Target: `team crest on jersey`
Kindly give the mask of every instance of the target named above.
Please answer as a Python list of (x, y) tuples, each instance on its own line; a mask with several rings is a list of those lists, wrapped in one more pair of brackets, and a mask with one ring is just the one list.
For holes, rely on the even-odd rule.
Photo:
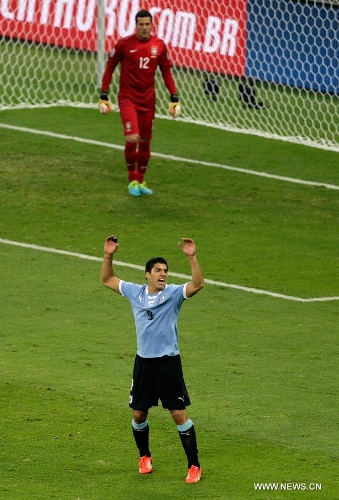
[(158, 47), (154, 46), (152, 47), (151, 48), (151, 55), (152, 57), (156, 57), (158, 54)]
[(114, 48), (110, 53), (109, 56), (112, 57), (113, 57), (116, 51), (115, 50)]

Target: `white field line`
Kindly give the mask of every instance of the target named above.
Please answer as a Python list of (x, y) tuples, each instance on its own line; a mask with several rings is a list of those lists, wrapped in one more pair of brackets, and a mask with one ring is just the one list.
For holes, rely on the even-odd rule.
[[(339, 152), (339, 145), (327, 144), (326, 140), (316, 141), (299, 136), (284, 136), (249, 128), (237, 128), (222, 122), (216, 123), (208, 123), (202, 120), (197, 120), (187, 116), (177, 118), (176, 121), (196, 125), (200, 125), (205, 127), (248, 135), (252, 135), (268, 139), (272, 139), (291, 143), (328, 151)], [(0, 104), (0, 111), (23, 109), (44, 109), (64, 106), (85, 109), (93, 109), (97, 110), (97, 104), (91, 103), (73, 102), (65, 100), (58, 100), (58, 102), (46, 104), (33, 104), (21, 103), (14, 106), (5, 106)], [(156, 114), (157, 119), (167, 120), (169, 121), (173, 119), (172, 117)], [(118, 112), (119, 110), (118, 106), (113, 104), (112, 107), (114, 111)]]
[[(291, 296), (254, 288), (237, 285), (213, 280), (205, 279), (205, 283), (212, 285), (239, 290), (256, 294), (269, 296), (281, 299), (305, 303), (310, 302), (318, 302), (335, 301), (339, 300), (339, 297), (329, 297), (309, 298), (309, 299)], [(47, 247), (19, 242), (0, 238), (0, 243), (36, 250), (64, 255), (68, 256), (92, 261), (101, 262), (102, 258), (97, 257), (84, 254)], [(115, 260), (114, 261), (115, 266), (121, 266), (144, 271), (144, 266), (137, 265)], [(191, 276), (178, 273), (170, 272), (169, 275), (186, 280), (191, 280)]]
[[(316, 187), (321, 187), (334, 190), (339, 190), (339, 186), (321, 182), (317, 182), (282, 176), (267, 173), (253, 170), (224, 165), (212, 162), (208, 162), (196, 160), (170, 155), (152, 152), (152, 156), (168, 160), (181, 162), (183, 163), (201, 165), (208, 167), (218, 168), (241, 173), (251, 175), (282, 181)], [(3, 128), (22, 132), (51, 137), (64, 140), (71, 140), (77, 142), (115, 149), (123, 151), (124, 146), (104, 142), (81, 138), (82, 137), (71, 136), (23, 127), (14, 126), (0, 123), (0, 128)]]

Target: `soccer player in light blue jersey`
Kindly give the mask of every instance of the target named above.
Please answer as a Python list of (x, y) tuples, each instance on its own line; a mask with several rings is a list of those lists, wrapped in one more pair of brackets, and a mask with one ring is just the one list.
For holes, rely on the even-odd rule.
[(129, 405), (133, 410), (132, 428), (135, 441), (139, 451), (139, 473), (148, 474), (153, 470), (151, 453), (149, 447), (149, 435), (148, 412), (152, 406), (157, 406), (160, 398), (163, 407), (169, 410), (177, 426), (182, 445), (188, 459), (188, 472), (185, 482), (194, 483), (200, 480), (201, 474), (195, 430), (192, 422), (187, 413), (186, 407), (190, 405), (190, 401), (183, 375), (178, 342), (178, 330), (177, 325), (179, 312), (184, 301), (190, 298), (203, 288), (204, 281), (201, 269), (196, 256), (196, 245), (191, 238), (183, 238), (179, 245), (183, 252), (188, 258), (190, 264), (192, 280), (182, 285), (167, 284), (168, 268), (166, 260), (161, 257), (154, 257), (147, 262), (145, 268), (146, 284), (140, 285), (122, 280), (116, 277), (113, 266), (113, 256), (118, 248), (117, 238), (113, 235), (106, 238), (104, 246), (104, 257), (102, 263), (101, 280), (104, 285), (130, 301), (135, 321), (137, 340), (137, 352), (134, 365)]

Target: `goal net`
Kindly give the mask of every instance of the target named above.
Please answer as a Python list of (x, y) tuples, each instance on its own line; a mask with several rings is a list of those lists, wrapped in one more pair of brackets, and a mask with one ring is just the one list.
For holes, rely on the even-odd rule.
[[(96, 106), (107, 52), (112, 49), (117, 39), (133, 32), (135, 28), (135, 13), (141, 8), (148, 8), (153, 14), (154, 33), (166, 41), (173, 63), (173, 69), (183, 111), (180, 119), (227, 130), (260, 135), (339, 151), (338, 105), (339, 87), (338, 35), (339, 31), (339, 0), (326, 1), (292, 0), (154, 0), (151, 7), (138, 0), (0, 0), (0, 83), (1, 87), (0, 110), (16, 107), (64, 105)], [(159, 74), (156, 79), (158, 116), (168, 117), (168, 94)], [(111, 85), (110, 98), (114, 104), (119, 75), (117, 70)]]

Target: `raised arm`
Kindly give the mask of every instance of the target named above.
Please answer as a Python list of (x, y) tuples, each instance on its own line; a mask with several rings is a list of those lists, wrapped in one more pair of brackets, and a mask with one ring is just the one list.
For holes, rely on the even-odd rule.
[(182, 238), (182, 240), (179, 244), (182, 250), (187, 256), (189, 260), (191, 269), (192, 281), (188, 282), (186, 288), (186, 293), (187, 297), (191, 297), (204, 287), (204, 280), (201, 269), (196, 256), (196, 246), (193, 240), (189, 238)]
[(113, 235), (106, 237), (104, 248), (104, 256), (102, 261), (101, 276), (101, 282), (107, 287), (111, 289), (116, 293), (120, 294), (119, 283), (120, 285), (120, 279), (116, 277), (114, 272), (113, 265), (113, 254), (117, 251), (118, 247), (117, 238)]

